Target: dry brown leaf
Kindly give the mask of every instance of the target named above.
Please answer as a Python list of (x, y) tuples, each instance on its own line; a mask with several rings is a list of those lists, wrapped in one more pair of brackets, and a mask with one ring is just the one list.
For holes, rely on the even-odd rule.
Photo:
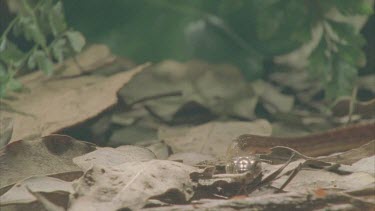
[[(211, 112), (222, 115), (234, 115), (246, 118), (254, 117), (254, 111), (257, 100), (254, 95), (250, 86), (243, 78), (239, 70), (232, 65), (220, 64), (215, 65), (199, 61), (193, 61), (182, 63), (168, 60), (157, 64), (148, 70), (138, 75), (119, 92), (121, 96), (125, 99), (127, 103), (132, 104), (141, 102), (146, 105), (151, 110), (167, 121), (179, 121), (180, 119), (176, 117), (179, 110), (185, 105), (192, 103), (206, 109), (203, 113), (209, 117)], [(152, 99), (153, 97), (177, 92), (182, 94), (162, 98)], [(152, 100), (144, 101), (151, 98)]]
[(73, 158), (92, 151), (96, 148), (94, 145), (89, 143), (78, 141), (68, 136), (60, 135), (50, 135), (39, 140), (29, 141), (20, 140), (9, 144), (0, 150), (0, 188), (9, 185), (26, 178), (35, 175), (47, 175), (68, 172), (72, 172), (80, 170), (72, 161)]
[(26, 188), (27, 186), (31, 191), (36, 192), (52, 193), (55, 192), (64, 192), (65, 194), (69, 194), (73, 192), (73, 188), (70, 182), (63, 181), (55, 178), (43, 176), (37, 176), (31, 177), (26, 179), (19, 182), (15, 185), (8, 191), (4, 194), (0, 196), (0, 206), (11, 204), (22, 204), (29, 203), (33, 202), (37, 200)]
[[(67, 203), (68, 205), (68, 200), (64, 200), (64, 198), (60, 199), (59, 200), (58, 202), (62, 203), (66, 206), (60, 206), (50, 200), (44, 195), (46, 193), (40, 192), (34, 192), (27, 187), (26, 187), (29, 193), (33, 195), (43, 207), (45, 209), (48, 211), (66, 211)], [(49, 193), (48, 195), (50, 195)], [(55, 196), (54, 198), (56, 198)]]
[(155, 154), (147, 148), (140, 147), (127, 145), (128, 146), (123, 146), (116, 149), (108, 147), (100, 148), (94, 151), (78, 157), (73, 158), (73, 162), (86, 172), (89, 169), (94, 165), (99, 165), (105, 167), (115, 166), (126, 162), (143, 161), (154, 159), (156, 158)]
[(170, 147), (162, 141), (158, 142), (157, 142), (146, 147), (148, 149), (152, 151), (155, 155), (157, 159), (167, 159), (170, 154), (172, 153)]
[(136, 125), (131, 125), (120, 129), (114, 130), (108, 141), (107, 146), (116, 147), (124, 145), (133, 145), (138, 144), (141, 142), (146, 142), (150, 141), (151, 144), (153, 139), (154, 140), (155, 140), (157, 136), (157, 130), (153, 128), (140, 126)]
[[(318, 188), (332, 189), (336, 189), (349, 190), (355, 187), (362, 188), (373, 185), (375, 178), (371, 175), (366, 173), (360, 172), (353, 173), (349, 175), (339, 175), (335, 173), (326, 171), (318, 170), (304, 169), (299, 172), (293, 179), (284, 189), (286, 191), (298, 191), (302, 192), (310, 190), (310, 191), (314, 190)], [(285, 175), (272, 182), (272, 186), (280, 187), (284, 183), (288, 176)]]
[(173, 193), (172, 198), (182, 200), (170, 202), (181, 203), (188, 201), (193, 196), (193, 184), (190, 179), (189, 174), (198, 169), (180, 163), (162, 160), (152, 160), (145, 162), (129, 162), (113, 167), (105, 167), (95, 166), (86, 172), (82, 178), (78, 180), (74, 186), (75, 192), (72, 196), (71, 205), (69, 210), (74, 211), (79, 210), (108, 210), (108, 211), (128, 208), (133, 209), (139, 209), (143, 207), (151, 197), (163, 201), (164, 197), (168, 197), (168, 193)]
[(172, 154), (172, 155), (168, 157), (168, 160), (180, 161), (185, 164), (194, 166), (205, 161), (214, 161), (216, 160), (213, 156), (196, 152), (180, 152), (178, 153)]
[[(271, 134), (271, 126), (267, 121), (263, 120), (259, 120), (251, 122), (213, 122), (194, 127), (189, 130), (183, 135), (175, 136), (159, 137), (159, 139), (164, 140), (167, 144), (171, 146), (174, 152), (197, 152), (212, 155), (218, 157), (222, 157), (226, 155), (227, 148), (234, 139), (243, 134), (247, 134), (248, 133), (260, 135), (267, 136)], [(170, 132), (165, 134), (171, 134)]]
[(328, 210), (374, 210), (375, 206), (357, 198), (344, 194), (332, 192), (328, 192), (326, 197), (323, 199), (315, 196), (315, 193), (307, 193), (291, 192), (289, 193), (265, 194), (264, 195), (252, 196), (244, 198), (242, 197), (231, 200), (213, 199), (204, 199), (194, 202), (196, 203), (185, 205), (177, 205), (161, 207), (149, 208), (146, 211), (167, 211), (171, 210), (178, 211), (195, 211), (218, 210), (325, 210), (324, 207)]
[(3, 101), (13, 110), (0, 110), (3, 116), (13, 118), (13, 126), (14, 130), (11, 142), (29, 137), (38, 137), (55, 133), (63, 129), (80, 123), (97, 115), (117, 103), (117, 91), (125, 84), (136, 74), (143, 70), (149, 64), (145, 64), (137, 67), (132, 70), (116, 74), (109, 77), (105, 77), (96, 75), (91, 75), (79, 77), (53, 80), (47, 80), (39, 73), (32, 74), (27, 76), (21, 80), (29, 91), (20, 93), (15, 96), (18, 100), (10, 101)]
[(367, 173), (375, 177), (375, 156), (370, 156), (372, 157), (367, 157), (360, 160), (350, 165), (341, 165), (339, 169), (340, 170), (350, 172), (362, 172)]
[(109, 48), (107, 46), (103, 45), (91, 45), (84, 51), (78, 55), (77, 55), (75, 59), (70, 59), (64, 62), (64, 66), (66, 66), (62, 68), (64, 69), (59, 76), (73, 76), (82, 74), (83, 72), (87, 72), (92, 71), (104, 65), (109, 64), (115, 61), (116, 57), (111, 53)]
[(349, 165), (354, 163), (364, 158), (369, 157), (375, 155), (375, 140), (372, 141), (357, 148), (344, 152), (337, 154), (322, 157), (318, 158), (320, 160), (326, 162), (333, 162), (343, 164), (347, 164)]

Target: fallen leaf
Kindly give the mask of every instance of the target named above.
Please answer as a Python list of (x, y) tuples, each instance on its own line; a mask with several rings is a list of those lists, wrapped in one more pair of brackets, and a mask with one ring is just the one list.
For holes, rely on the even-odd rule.
[(128, 145), (129, 146), (122, 146), (116, 149), (108, 147), (100, 148), (92, 152), (73, 158), (73, 162), (77, 165), (83, 170), (86, 171), (94, 165), (99, 165), (105, 167), (115, 166), (126, 162), (143, 161), (155, 159), (156, 157), (153, 152), (146, 148), (136, 146), (132, 146)]
[(163, 142), (159, 142), (152, 144), (146, 147), (146, 148), (150, 150), (155, 154), (157, 159), (167, 159), (170, 155), (172, 153), (171, 150), (170, 146), (169, 146)]
[(139, 126), (135, 125), (130, 125), (132, 126), (125, 127), (121, 129), (115, 130), (112, 134), (107, 145), (108, 146), (115, 147), (123, 145), (134, 145), (140, 142), (144, 141), (148, 141), (155, 140), (157, 137), (157, 131), (156, 129)]
[[(120, 91), (120, 95), (128, 105), (141, 104), (146, 105), (151, 110), (166, 121), (171, 122), (183, 122), (180, 115), (175, 115), (184, 107), (200, 108), (200, 111), (205, 118), (212, 119), (214, 115), (225, 115), (240, 116), (244, 118), (250, 118), (254, 117), (254, 112), (257, 101), (251, 88), (247, 82), (243, 78), (239, 70), (233, 66), (229, 65), (215, 65), (198, 61), (193, 61), (182, 63), (168, 60), (153, 66), (149, 69), (138, 75)], [(187, 115), (186, 118), (191, 122), (191, 115)], [(181, 93), (178, 95), (170, 95), (170, 93)], [(191, 112), (193, 116), (198, 112)]]
[(272, 163), (273, 164), (280, 164), (285, 162), (289, 160), (292, 155), (293, 155), (293, 159), (296, 160), (300, 158), (307, 160), (316, 160), (315, 158), (307, 156), (291, 148), (282, 146), (278, 146), (271, 148), (271, 152), (267, 154), (260, 154), (259, 157), (264, 160), (266, 160)]
[(314, 190), (315, 196), (319, 198), (323, 198), (326, 197), (327, 193), (325, 190), (321, 188), (318, 188)]
[(168, 200), (160, 196), (167, 197), (172, 191), (174, 195), (168, 196), (174, 199), (178, 199), (183, 201), (171, 201), (169, 202), (182, 203), (187, 201), (193, 196), (193, 185), (188, 174), (196, 170), (196, 168), (175, 162), (162, 160), (153, 160), (144, 162), (129, 162), (113, 167), (105, 167), (95, 166), (86, 172), (83, 177), (78, 180), (74, 186), (75, 192), (72, 197), (69, 210), (73, 211), (78, 210), (105, 210), (134, 209), (140, 209), (146, 204), (148, 199), (155, 198), (162, 201)]
[(357, 188), (344, 192), (346, 193), (353, 196), (357, 198), (360, 198), (372, 204), (375, 204), (375, 186), (373, 185), (368, 187), (362, 188)]
[[(48, 80), (38, 72), (27, 75), (20, 80), (29, 91), (18, 93), (14, 96), (17, 100), (4, 100), (8, 107), (12, 108), (12, 110), (6, 109), (0, 111), (3, 117), (9, 117), (13, 119), (13, 135), (10, 142), (31, 137), (39, 137), (51, 134), (72, 126), (94, 117), (105, 110), (117, 103), (117, 91), (125, 84), (136, 74), (143, 70), (149, 64), (145, 64), (137, 67), (132, 70), (120, 73), (107, 77), (96, 75), (90, 75), (79, 77), (52, 79)], [(99, 62), (94, 60), (90, 62)]]
[(354, 172), (362, 172), (367, 173), (375, 177), (375, 156), (370, 156), (372, 157), (366, 157), (350, 165), (344, 165), (340, 166), (340, 170)]
[(375, 140), (373, 140), (368, 143), (361, 146), (357, 148), (352, 149), (348, 151), (328, 156), (324, 156), (317, 159), (327, 162), (332, 162), (349, 165), (354, 163), (364, 158), (369, 157), (375, 155)]
[(75, 58), (69, 59), (64, 62), (62, 66), (62, 70), (58, 70), (58, 76), (69, 77), (75, 76), (95, 70), (99, 67), (112, 63), (117, 59), (111, 52), (108, 46), (95, 44), (90, 46), (81, 53), (75, 56)]
[(211, 155), (210, 155), (194, 152), (181, 152), (173, 154), (167, 158), (169, 159), (167, 160), (182, 161), (182, 163), (193, 166), (205, 161), (213, 161), (216, 159)]
[(173, 136), (165, 137), (159, 137), (160, 140), (164, 140), (166, 143), (172, 147), (173, 152), (195, 152), (202, 153), (215, 156), (216, 157), (221, 157), (225, 156), (228, 147), (231, 142), (241, 134), (249, 133), (267, 136), (271, 134), (271, 126), (267, 121), (263, 120), (258, 120), (251, 122), (213, 122), (204, 124), (199, 126), (193, 127), (189, 130), (183, 135), (172, 137)]
[(183, 205), (176, 205), (164, 207), (147, 208), (148, 211), (186, 210), (261, 210), (296, 210), (298, 207), (298, 210), (318, 210), (326, 207), (329, 210), (373, 210), (374, 205), (346, 194), (337, 193), (333, 192), (329, 192), (325, 198), (316, 197), (314, 193), (288, 192), (287, 193), (267, 194), (256, 196), (249, 196), (245, 198), (238, 198), (229, 200), (215, 199), (203, 199), (195, 201), (193, 204)]
[[(355, 187), (364, 187), (373, 185), (374, 180), (375, 178), (369, 174), (360, 172), (353, 173), (349, 175), (340, 175), (331, 172), (320, 170), (306, 169), (302, 169), (284, 189), (286, 191), (312, 191), (318, 188), (324, 187), (326, 189), (334, 189), (349, 190)], [(289, 176), (285, 175), (272, 182), (272, 186), (280, 187), (285, 181)]]
[(73, 158), (92, 151), (95, 150), (95, 146), (92, 144), (76, 140), (68, 136), (60, 135), (50, 135), (34, 141), (26, 141), (22, 140), (10, 143), (0, 150), (0, 176), (0, 187), (8, 186), (28, 177), (36, 175), (47, 175), (78, 171), (80, 170), (72, 161)]
[(34, 176), (21, 181), (17, 183), (8, 191), (4, 194), (0, 196), (0, 206), (12, 204), (25, 204), (33, 202), (37, 200), (26, 188), (34, 192), (38, 192), (51, 193), (58, 192), (63, 193), (67, 195), (73, 192), (73, 188), (71, 182), (68, 182), (54, 178), (50, 177), (42, 176)]
[[(44, 208), (48, 211), (65, 211), (68, 203), (68, 201), (67, 199), (65, 204), (63, 201), (64, 205), (63, 207), (56, 204), (52, 201), (51, 201), (45, 196), (44, 196), (42, 192), (34, 192), (27, 187), (26, 187), (29, 193), (33, 195)], [(62, 201), (61, 199), (60, 201)]]

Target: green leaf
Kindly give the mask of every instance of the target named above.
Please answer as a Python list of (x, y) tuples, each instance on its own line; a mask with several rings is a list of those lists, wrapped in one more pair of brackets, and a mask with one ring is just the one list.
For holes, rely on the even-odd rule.
[(6, 66), (0, 62), (0, 82), (3, 82), (4, 78), (8, 75), (7, 73)]
[(0, 45), (0, 53), (4, 51), (5, 51), (7, 43), (7, 38), (5, 37), (1, 40)]
[(6, 82), (2, 82), (1, 84), (0, 82), (0, 98), (4, 98), (6, 95), (7, 90), (6, 87), (7, 87), (7, 83)]
[(332, 80), (329, 81), (326, 87), (326, 98), (329, 99), (333, 99), (337, 98), (341, 96), (350, 96), (353, 88), (356, 81), (357, 73), (358, 72), (357, 68), (344, 60), (337, 56), (335, 56), (333, 64), (333, 73)]
[(357, 12), (358, 10), (358, 14), (363, 15), (367, 15), (369, 16), (374, 14), (374, 12), (373, 7), (366, 2), (363, 3), (359, 5), (361, 6), (359, 6)]
[(33, 40), (36, 43), (42, 46), (42, 47), (46, 47), (46, 37), (38, 26), (37, 23), (32, 20), (31, 17), (21, 17), (20, 20), (23, 26), (25, 34), (25, 38), (29, 40)]
[(85, 44), (85, 39), (83, 35), (80, 32), (76, 31), (70, 31), (66, 33), (66, 35), (71, 46), (74, 51), (78, 53), (79, 52), (81, 51)]
[(262, 1), (257, 4), (257, 10), (256, 27), (256, 32), (258, 39), (263, 41), (266, 40), (270, 39), (280, 28), (282, 24), (282, 23), (285, 19), (285, 12), (278, 7), (278, 2), (270, 1)]
[(58, 40), (52, 45), (52, 54), (53, 56), (58, 62), (59, 63), (63, 62), (64, 58), (64, 52), (66, 43), (66, 39), (62, 38)]
[(343, 23), (334, 21), (332, 20), (328, 20), (328, 22), (332, 28), (339, 38), (346, 41), (348, 45), (353, 45), (361, 47), (365, 44), (366, 41), (365, 41), (364, 37), (357, 32), (356, 31), (353, 26), (347, 23)]
[(36, 50), (34, 53), (34, 55), (36, 62), (38, 66), (45, 74), (49, 76), (53, 73), (54, 67), (52, 62), (44, 52), (40, 50)]
[(332, 65), (329, 56), (330, 56), (327, 51), (327, 47), (326, 43), (324, 39), (321, 39), (319, 45), (314, 49), (309, 58), (309, 63), (308, 67), (309, 73), (313, 78), (322, 78), (323, 82), (327, 82), (329, 80), (331, 72)]
[(12, 42), (8, 40), (6, 46), (5, 50), (1, 52), (0, 56), (0, 60), (7, 64), (13, 63), (11, 64), (16, 64), (24, 57), (25, 53), (24, 53)]
[(29, 69), (33, 69), (36, 68), (37, 64), (36, 62), (35, 51), (28, 57), (27, 62), (27, 66)]
[(354, 1), (352, 0), (335, 0), (333, 1), (337, 9), (344, 15), (369, 15), (373, 14), (373, 10), (370, 3), (367, 2), (369, 1), (359, 0)]
[(366, 56), (363, 51), (359, 47), (355, 47), (347, 45), (338, 45), (338, 53), (341, 58), (350, 64), (357, 67), (363, 67), (366, 63)]
[(12, 79), (11, 77), (8, 83), (8, 86), (6, 87), (8, 87), (10, 91), (18, 91), (22, 90), (23, 86), (21, 82), (20, 84), (20, 82), (16, 80), (12, 77)]
[(61, 2), (59, 1), (54, 5), (52, 9), (48, 14), (48, 19), (50, 27), (54, 36), (56, 36), (58, 35), (67, 29), (67, 24), (66, 26), (65, 18), (63, 12), (63, 7)]
[(0, 63), (0, 98), (2, 98), (6, 96), (7, 88), (8, 83), (10, 75), (8, 73), (6, 69), (6, 66), (4, 64)]
[(53, 4), (52, 0), (42, 0), (44, 1), (40, 1), (40, 6), (39, 6), (34, 10), (33, 14), (35, 14), (35, 19), (32, 20), (34, 21), (36, 20), (38, 26), (44, 35), (48, 36), (49, 35), (53, 34), (50, 24), (48, 19), (51, 12), (52, 12), (52, 8)]
[[(260, 4), (254, 4), (256, 16), (254, 17), (255, 21), (255, 26), (256, 40), (250, 41), (254, 43), (255, 46), (263, 52), (265, 52), (270, 55), (278, 55), (287, 53), (297, 48), (305, 42), (311, 39), (312, 13), (306, 6), (303, 1), (293, 0), (286, 1), (256, 1)], [(248, 27), (255, 27), (253, 26), (245, 26)]]
[(24, 34), (23, 23), (21, 21), (19, 21), (15, 23), (12, 29), (13, 34), (17, 37), (23, 35), (24, 37), (23, 32)]

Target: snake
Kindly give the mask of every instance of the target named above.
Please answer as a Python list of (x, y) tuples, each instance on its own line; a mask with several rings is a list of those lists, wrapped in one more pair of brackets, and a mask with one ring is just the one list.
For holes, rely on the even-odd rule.
[(369, 123), (355, 124), (348, 126), (331, 129), (326, 131), (302, 136), (290, 137), (283, 137), (263, 136), (248, 134), (241, 135), (232, 141), (227, 150), (226, 157), (226, 173), (241, 173), (249, 171), (254, 174), (257, 174), (261, 172), (261, 161), (259, 158), (259, 154), (265, 154), (271, 152), (271, 148), (277, 146), (283, 146), (291, 148), (305, 155), (312, 157), (322, 156), (345, 151), (361, 146), (375, 139), (375, 122)]

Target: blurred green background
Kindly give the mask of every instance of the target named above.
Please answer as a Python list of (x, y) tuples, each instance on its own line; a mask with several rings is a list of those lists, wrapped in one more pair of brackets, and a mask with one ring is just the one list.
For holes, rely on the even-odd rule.
[[(289, 53), (312, 40), (312, 31), (318, 26), (322, 26), (322, 33), (317, 46), (312, 52), (304, 69), (314, 78), (321, 82), (325, 88), (326, 98), (333, 99), (345, 95), (350, 95), (358, 75), (374, 73), (375, 67), (375, 19), (373, 14), (374, 0), (201, 0), (121, 0), (103, 1), (97, 0), (65, 1), (51, 0), (13, 1), (0, 0), (1, 14), (0, 28), (3, 32), (16, 15), (25, 22), (16, 25), (6, 36), (2, 36), (1, 43), (11, 40), (13, 50), (22, 51), (23, 61), (14, 55), (8, 45), (7, 57), (0, 57), (0, 66), (5, 76), (0, 80), (9, 84), (19, 72), (32, 71), (39, 68), (50, 74), (53, 70), (51, 62), (61, 61), (62, 55), (67, 56), (71, 53), (78, 53), (85, 42), (78, 32), (82, 32), (87, 42), (107, 44), (115, 54), (126, 57), (137, 63), (149, 61), (156, 62), (168, 59), (183, 61), (198, 59), (214, 63), (233, 64), (239, 68), (247, 80), (267, 79), (271, 72), (293, 69), (275, 63), (275, 57)], [(5, 7), (11, 2), (21, 8), (12, 14)], [(333, 11), (338, 11), (348, 22), (330, 17)], [(32, 65), (26, 68), (24, 64), (31, 64), (36, 54), (41, 61), (36, 67)], [(61, 34), (51, 34), (51, 28), (55, 29), (58, 22), (62, 27)], [(46, 47), (58, 49), (58, 54), (52, 56)], [(24, 37), (17, 34), (15, 28), (24, 28)], [(363, 16), (365, 21), (355, 21), (357, 16)], [(67, 37), (67, 32), (72, 29), (76, 30)], [(55, 45), (61, 41), (60, 47)], [(46, 43), (38, 42), (44, 39)], [(62, 12), (58, 4), (62, 5)]]
[[(152, 61), (159, 61), (165, 59), (187, 60), (193, 58), (201, 58), (215, 62), (238, 61), (238, 58), (255, 55), (268, 58), (288, 52), (298, 47), (311, 38), (311, 28), (319, 19), (318, 15), (324, 10), (324, 5), (328, 9), (333, 5), (338, 4), (338, 1), (329, 1), (332, 5), (323, 1), (305, 1), (287, 0), (283, 1), (267, 0), (192, 0), (188, 1), (178, 0), (116, 0), (103, 2), (99, 0), (83, 0), (79, 1), (65, 0), (64, 2), (66, 17), (69, 24), (84, 33), (89, 41), (107, 44), (117, 54), (129, 57), (137, 62)], [(374, 24), (374, 16), (372, 16), (362, 31), (368, 42), (365, 48), (367, 55), (371, 55), (366, 69), (374, 68)], [(216, 25), (207, 20), (209, 15), (213, 15), (223, 22)], [(360, 1), (342, 1), (343, 8), (347, 4), (361, 4)], [(222, 28), (229, 28), (229, 32)]]

